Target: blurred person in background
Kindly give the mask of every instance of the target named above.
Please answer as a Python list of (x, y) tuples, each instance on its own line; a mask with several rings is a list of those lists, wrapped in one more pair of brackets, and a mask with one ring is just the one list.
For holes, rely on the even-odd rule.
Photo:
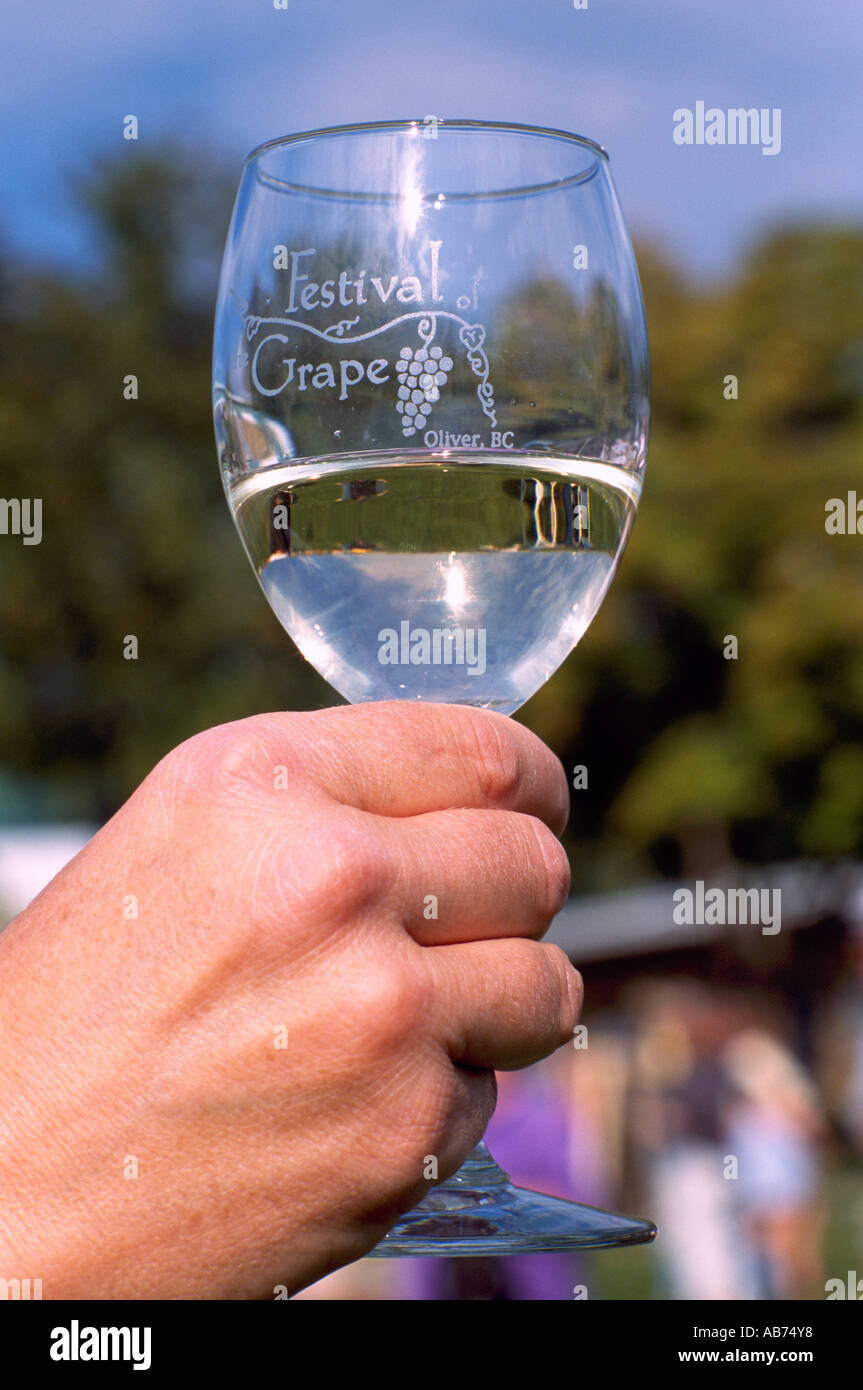
[(737, 1159), (737, 1179), (732, 1185), (740, 1213), (757, 1297), (768, 1299), (800, 1299), (822, 1284), (821, 1249), (825, 1215), (820, 1193), (820, 1167), (816, 1144), (824, 1134), (824, 1122), (814, 1085), (788, 1049), (768, 1032), (753, 1028), (742, 1031), (728, 1042), (723, 1061), (735, 1093), (727, 1108), (725, 1129), (729, 1154)]
[(820, 1021), (819, 1074), (830, 1111), (843, 1140), (853, 1149), (858, 1157), (863, 1157), (863, 893), (854, 905), (854, 918), (848, 942), (847, 973), (839, 990), (831, 997)]
[(754, 1285), (748, 1272), (751, 1262), (743, 1257), (732, 1186), (723, 1175), (724, 1154), (723, 1111), (729, 1096), (728, 1078), (718, 1048), (732, 1024), (729, 1007), (704, 986), (690, 982), (662, 987), (649, 993), (635, 1057), (635, 1133), (644, 1155), (652, 1198), (651, 1212), (661, 1233), (656, 1246), (666, 1297), (693, 1300), (732, 1300), (754, 1296)]

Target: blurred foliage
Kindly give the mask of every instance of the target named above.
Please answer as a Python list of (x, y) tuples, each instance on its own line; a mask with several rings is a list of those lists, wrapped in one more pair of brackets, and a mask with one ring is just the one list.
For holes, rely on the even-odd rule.
[[(576, 887), (602, 889), (649, 873), (709, 870), (717, 854), (758, 861), (802, 854), (859, 854), (863, 837), (863, 536), (825, 534), (825, 502), (857, 488), (863, 442), (863, 228), (817, 224), (781, 227), (759, 242), (733, 279), (708, 289), (691, 285), (652, 247), (639, 248), (653, 359), (653, 430), (645, 493), (630, 546), (602, 610), (582, 644), (521, 716), (572, 766), (587, 765), (589, 789), (575, 792), (569, 837)], [(0, 491), (6, 497), (42, 495), (44, 540), (38, 548), (0, 539), (0, 801), (13, 816), (16, 786), (38, 788), (41, 814), (99, 819), (111, 812), (166, 750), (201, 727), (275, 707), (310, 708), (338, 698), (294, 650), (261, 597), (230, 520), (218, 481), (210, 411), (211, 328), (218, 266), (236, 178), (194, 151), (168, 149), (95, 166), (78, 188), (102, 250), (102, 273), (86, 282), (55, 265), (17, 265), (6, 256), (0, 272)], [(124, 377), (138, 375), (139, 400), (124, 399)], [(124, 637), (138, 637), (139, 660), (124, 660)], [(725, 399), (728, 374), (738, 377), (739, 399)], [(730, 634), (738, 638), (737, 660), (723, 655)]]
[[(209, 403), (213, 303), (235, 182), (194, 152), (164, 152), (97, 166), (79, 188), (103, 250), (103, 269), (95, 283), (71, 279), (56, 267), (6, 269), (0, 312), (0, 475), (2, 496), (43, 496), (43, 541), (37, 548), (3, 537), (0, 559), (0, 766), (43, 778), (47, 814), (101, 818), (112, 811), (169, 747), (203, 727), (280, 705), (330, 703), (330, 689), (295, 655), (262, 597), (231, 522), (219, 482)], [(138, 638), (139, 659), (124, 660), (124, 636)], [(138, 400), (123, 397), (127, 374), (138, 375)]]

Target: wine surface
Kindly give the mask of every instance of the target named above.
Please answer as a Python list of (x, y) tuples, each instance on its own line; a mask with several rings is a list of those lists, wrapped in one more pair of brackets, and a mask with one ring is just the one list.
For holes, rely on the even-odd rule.
[(540, 688), (578, 642), (597, 611), (609, 585), (635, 513), (641, 482), (624, 468), (571, 457), (463, 451), (445, 458), (417, 453), (319, 464), (279, 464), (251, 473), (231, 489), (231, 502), (241, 537), (275, 613), (304, 656), (349, 702), (393, 698), (468, 703), (511, 713)]

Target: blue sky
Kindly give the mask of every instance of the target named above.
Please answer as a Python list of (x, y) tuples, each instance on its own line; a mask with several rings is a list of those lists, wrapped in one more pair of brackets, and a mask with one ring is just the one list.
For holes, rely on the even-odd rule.
[[(0, 106), (3, 183), (0, 234), (30, 255), (83, 261), (87, 237), (69, 194), (68, 176), (83, 169), (94, 152), (130, 150), (121, 137), (122, 116), (134, 112), (141, 122), (141, 144), (173, 134), (205, 142), (237, 164), (254, 144), (281, 134), (330, 124), (432, 114), (550, 125), (589, 135), (606, 145), (627, 219), (635, 232), (654, 239), (691, 272), (708, 275), (730, 271), (759, 229), (785, 216), (863, 218), (860, 140), (863, 4), (858, 0), (721, 0), (588, 0), (587, 10), (575, 10), (571, 0), (293, 0), (279, 11), (270, 0), (53, 0), (19, 7), (6, 16)], [(672, 139), (674, 110), (702, 100), (709, 106), (782, 108), (782, 151), (774, 158), (753, 147), (679, 147)]]

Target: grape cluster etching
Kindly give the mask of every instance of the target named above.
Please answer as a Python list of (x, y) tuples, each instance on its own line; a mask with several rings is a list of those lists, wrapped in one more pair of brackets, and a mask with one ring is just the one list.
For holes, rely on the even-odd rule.
[[(403, 314), (364, 333), (349, 333), (359, 318), (341, 320), (322, 329), (305, 322), (286, 317), (245, 314), (244, 335), (247, 345), (259, 338), (253, 353), (238, 347), (237, 361), (248, 367), (255, 390), (265, 397), (280, 395), (294, 380), (294, 361), (287, 362), (290, 370), (275, 388), (260, 379), (258, 365), (262, 350), (276, 342), (282, 348), (292, 340), (283, 332), (269, 332), (258, 338), (261, 327), (289, 329), (309, 334), (323, 342), (343, 345), (365, 342), (402, 324), (414, 321), (422, 344), (415, 350), (409, 347), (402, 348), (395, 364), (398, 386), (397, 408), (405, 438), (410, 438), (425, 426), (454, 366), (453, 359), (439, 346), (430, 346), (440, 319), (459, 325), (458, 339), (465, 349), (469, 366), (478, 383), (476, 393), (481, 409), (493, 428), (498, 424), (488, 358), (484, 349), (486, 331), (481, 323), (470, 324), (460, 315), (443, 309), (431, 313), (422, 311)], [(329, 363), (320, 363), (321, 368), (329, 373), (329, 385), (335, 385), (334, 369)], [(311, 370), (311, 363), (300, 368), (300, 390), (305, 389), (303, 373)], [(360, 362), (342, 363), (342, 373), (348, 365), (363, 372)], [(317, 371), (312, 383), (317, 387), (328, 383), (319, 381)]]
[(434, 404), (439, 400), (441, 388), (445, 385), (454, 364), (452, 358), (445, 355), (439, 346), (428, 347), (424, 345), (414, 350), (409, 347), (403, 347), (395, 367), (399, 384), (396, 408), (401, 417), (403, 434), (407, 439), (427, 424)]

